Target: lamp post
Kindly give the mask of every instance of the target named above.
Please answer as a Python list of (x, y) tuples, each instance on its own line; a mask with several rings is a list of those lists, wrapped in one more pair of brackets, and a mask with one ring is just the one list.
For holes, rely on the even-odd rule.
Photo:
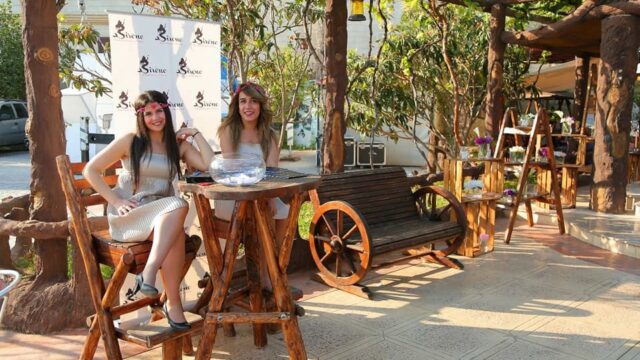
[(365, 21), (366, 17), (364, 15), (364, 1), (362, 0), (351, 0), (351, 14), (348, 18), (349, 21)]

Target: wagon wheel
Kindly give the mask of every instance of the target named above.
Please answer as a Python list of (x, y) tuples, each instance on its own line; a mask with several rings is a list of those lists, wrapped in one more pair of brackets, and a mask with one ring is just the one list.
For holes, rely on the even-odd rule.
[[(467, 227), (467, 222), (466, 215), (461, 204), (452, 193), (443, 188), (435, 186), (427, 186), (417, 189), (413, 194), (419, 214), (424, 218), (433, 221), (453, 221), (458, 223), (460, 227), (466, 231)], [(458, 242), (462, 243), (464, 236), (464, 231), (462, 235), (447, 241), (448, 249), (455, 249)], [(445, 250), (444, 255), (451, 253), (452, 251)]]
[(312, 256), (319, 270), (330, 280), (339, 285), (354, 285), (363, 278), (370, 267), (373, 255), (373, 250), (369, 236), (368, 226), (361, 214), (347, 203), (342, 201), (329, 201), (318, 208), (315, 213), (310, 224), (309, 241)]

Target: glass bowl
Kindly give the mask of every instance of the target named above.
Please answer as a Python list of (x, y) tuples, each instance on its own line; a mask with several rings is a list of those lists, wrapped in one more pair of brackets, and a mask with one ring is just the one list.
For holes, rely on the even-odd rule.
[(266, 170), (266, 166), (264, 160), (256, 154), (228, 153), (216, 155), (210, 165), (209, 172), (213, 180), (218, 183), (229, 186), (242, 186), (255, 184), (264, 178)]

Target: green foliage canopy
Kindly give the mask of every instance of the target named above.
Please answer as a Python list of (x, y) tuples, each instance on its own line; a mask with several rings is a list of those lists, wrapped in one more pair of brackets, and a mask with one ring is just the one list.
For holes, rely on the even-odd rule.
[(2, 76), (0, 76), (0, 98), (8, 98), (25, 99), (24, 56), (21, 35), (21, 24), (19, 16), (11, 12), (11, 1), (0, 3), (0, 69), (2, 69)]
[[(411, 9), (411, 3), (407, 3), (407, 8), (400, 23), (390, 32), (380, 60), (376, 102), (378, 109), (378, 119), (373, 118), (373, 111), (368, 100), (373, 70), (370, 61), (351, 52), (349, 56), (349, 73), (353, 74), (364, 68), (362, 76), (352, 80), (349, 96), (349, 125), (361, 132), (368, 133), (377, 120), (380, 125), (376, 135), (386, 135), (396, 140), (400, 138), (416, 140), (420, 147), (428, 151), (427, 138), (413, 139), (415, 126), (425, 126), (435, 133), (442, 143), (440, 151), (453, 153), (456, 148), (453, 136), (453, 105), (451, 99), (455, 96), (451, 77), (444, 62), (438, 25), (432, 15), (419, 8)], [(443, 14), (449, 26), (447, 51), (458, 79), (460, 101), (461, 105), (460, 120), (463, 138), (468, 139), (470, 130), (474, 125), (483, 106), (486, 83), (486, 52), (488, 37), (488, 18), (486, 14), (468, 8), (455, 6), (443, 9)], [(415, 113), (420, 121), (414, 125), (413, 120)], [(412, 82), (416, 89), (415, 100), (412, 89)]]

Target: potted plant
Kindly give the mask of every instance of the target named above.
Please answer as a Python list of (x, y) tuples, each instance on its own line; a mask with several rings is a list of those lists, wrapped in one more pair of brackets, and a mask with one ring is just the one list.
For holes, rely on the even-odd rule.
[(481, 159), (486, 159), (491, 158), (491, 149), (490, 145), (493, 139), (489, 136), (477, 136), (474, 141), (475, 144), (478, 145), (478, 158)]
[(514, 146), (509, 148), (509, 160), (514, 163), (523, 162), (524, 158), (525, 150), (522, 146)]
[(564, 113), (561, 111), (557, 110), (549, 113), (549, 117), (548, 117), (551, 130), (552, 133), (557, 133), (561, 131), (560, 122), (562, 121), (560, 120), (564, 118)]
[(518, 127), (531, 127), (535, 118), (535, 114), (529, 113), (521, 115), (520, 115), (518, 119)]
[(572, 129), (575, 122), (575, 121), (572, 116), (568, 116), (563, 118), (562, 118), (561, 122), (562, 126), (562, 133), (565, 134), (572, 134)]
[(538, 162), (544, 163), (548, 162), (549, 156), (549, 148), (547, 147), (541, 147), (538, 151), (537, 163)]
[(480, 180), (469, 180), (464, 183), (463, 187), (464, 193), (468, 195), (473, 198), (480, 198), (482, 195), (483, 186), (483, 182)]
[(561, 151), (554, 151), (554, 157), (556, 161), (557, 164), (564, 164), (566, 153), (565, 153)]
[(508, 188), (503, 191), (503, 197), (508, 204), (513, 204), (513, 198), (516, 194), (516, 192), (515, 190), (511, 188)]

